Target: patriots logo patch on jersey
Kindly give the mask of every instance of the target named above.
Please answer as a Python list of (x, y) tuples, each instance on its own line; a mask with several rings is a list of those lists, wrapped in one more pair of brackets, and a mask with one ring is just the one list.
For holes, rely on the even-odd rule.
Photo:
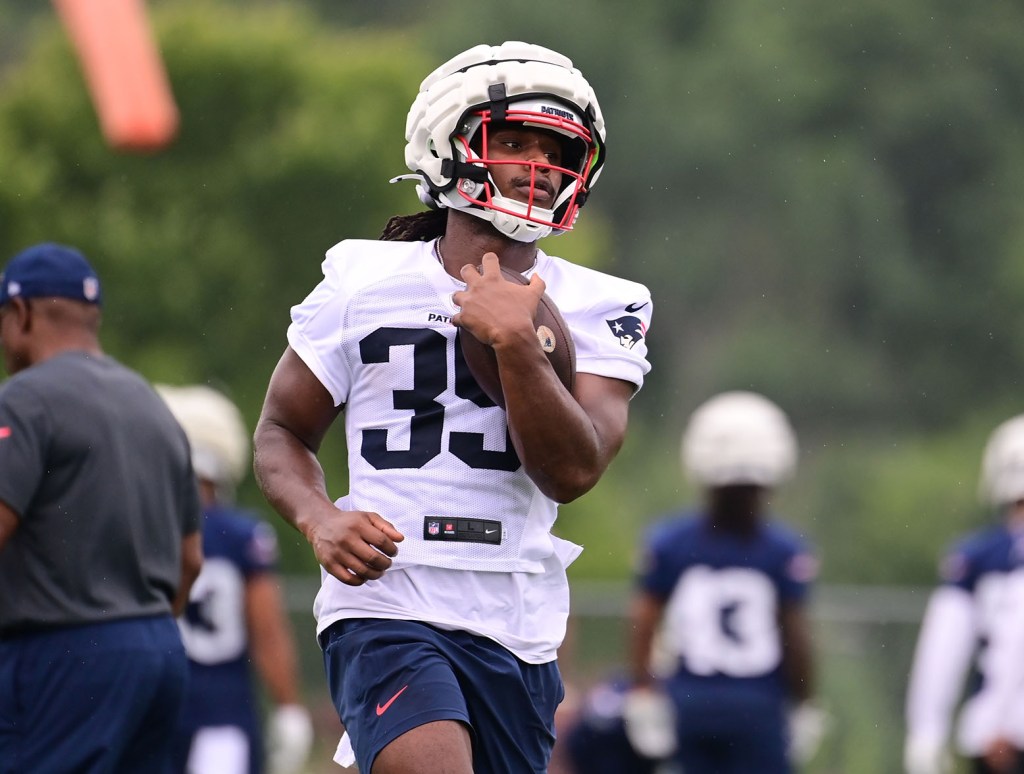
[(631, 349), (640, 341), (645, 337), (645, 327), (640, 318), (632, 315), (625, 315), (615, 319), (606, 321), (611, 331), (616, 337), (620, 345), (627, 349)]

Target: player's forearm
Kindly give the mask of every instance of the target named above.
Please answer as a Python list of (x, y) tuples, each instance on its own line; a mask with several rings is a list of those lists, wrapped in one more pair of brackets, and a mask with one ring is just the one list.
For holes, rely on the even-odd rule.
[(248, 623), (251, 656), (273, 702), (278, 705), (294, 704), (299, 702), (298, 678), (298, 659), (278, 576), (272, 573), (263, 573), (250, 578), (246, 585), (246, 619)]
[(631, 632), (628, 647), (628, 665), (630, 678), (635, 687), (643, 687), (651, 685), (655, 680), (651, 672), (651, 659), (655, 634), (663, 612), (663, 604), (648, 593), (638, 592), (631, 601), (629, 614)]
[(598, 482), (613, 454), (604, 452), (593, 424), (568, 393), (557, 384), (549, 391), (537, 389), (535, 393), (518, 398), (506, 396), (509, 431), (515, 449), (529, 476), (543, 493), (557, 502), (567, 503), (585, 494)]
[[(524, 347), (521, 352), (499, 354), (499, 365), (505, 398), (510, 437), (527, 473), (542, 492), (555, 501), (565, 503), (580, 497), (596, 485), (621, 446), (628, 417), (628, 399), (598, 399), (584, 405), (563, 387), (540, 350), (536, 352)], [(583, 381), (600, 379), (586, 374), (578, 376), (577, 387)]]
[(300, 699), (297, 681), (297, 660), (290, 642), (286, 647), (275, 651), (266, 653), (258, 663), (258, 667), (270, 697), (273, 703), (280, 706), (298, 704)]
[(813, 649), (809, 622), (803, 607), (793, 604), (785, 604), (780, 613), (781, 634), (783, 641), (783, 671), (789, 696), (794, 703), (804, 702), (812, 698), (814, 691), (814, 672)]
[(298, 686), (298, 662), (294, 643), (281, 626), (264, 633), (263, 637), (253, 641), (252, 654), (254, 663), (266, 687), (267, 692), (274, 704), (285, 705), (299, 703), (300, 697)]
[(319, 505), (331, 505), (322, 468), (314, 452), (288, 431), (272, 422), (261, 420), (254, 435), (254, 471), (256, 482), (267, 501), (282, 518), (307, 537)]

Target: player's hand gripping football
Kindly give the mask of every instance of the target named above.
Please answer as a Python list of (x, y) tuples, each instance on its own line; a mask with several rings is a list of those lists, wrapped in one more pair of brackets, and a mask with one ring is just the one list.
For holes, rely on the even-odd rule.
[(525, 342), (535, 347), (536, 339), (534, 323), (538, 305), (546, 289), (543, 279), (534, 274), (526, 286), (506, 281), (501, 272), (499, 260), (495, 253), (486, 253), (482, 260), (482, 274), (472, 265), (463, 266), (460, 273), (467, 289), (453, 293), (453, 301), (461, 310), (452, 317), (452, 323), (470, 333), (481, 342), (496, 349)]
[(362, 511), (344, 511), (332, 507), (332, 512), (320, 514), (306, 532), (306, 536), (320, 565), (329, 573), (345, 584), (355, 586), (380, 578), (392, 564), (392, 557), (396, 556), (398, 551), (397, 543), (404, 540), (404, 535), (377, 513)]

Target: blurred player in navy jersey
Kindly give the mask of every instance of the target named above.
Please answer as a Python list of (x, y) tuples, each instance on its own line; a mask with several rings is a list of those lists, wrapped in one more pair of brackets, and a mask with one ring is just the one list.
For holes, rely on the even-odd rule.
[[(569, 59), (544, 47), (512, 41), (497, 46), (477, 45), (441, 65), (423, 81), (407, 117), (405, 160), (426, 211), (391, 218), (380, 240), (344, 240), (327, 251), (321, 283), (291, 313), (287, 348), (271, 379), (255, 438), (257, 478), (270, 503), (308, 539), (324, 573), (315, 609), (331, 695), (346, 730), (336, 759), (379, 774), (503, 774), (546, 772), (554, 740), (554, 712), (564, 693), (555, 655), (564, 635), (570, 602), (566, 569), (582, 549), (551, 534), (559, 504), (581, 497), (597, 483), (625, 440), (630, 402), (649, 369), (644, 338), (652, 310), (646, 287), (545, 253), (536, 240), (571, 229), (605, 162), (605, 123), (592, 88)], [(558, 379), (537, 337), (533, 319), (544, 290), (561, 310), (575, 341), (577, 377), (571, 393)], [(336, 501), (329, 496), (316, 454), (327, 431), (343, 412), (348, 454), (348, 493)], [(472, 336), (494, 350), (506, 408), (488, 399), (469, 371), (461, 350), (460, 336)], [(501, 267), (529, 277), (528, 286), (502, 279)]]
[[(559, 741), (559, 748), (571, 774), (658, 774), (665, 769), (659, 765), (667, 755), (669, 748), (665, 746), (655, 754), (629, 737), (626, 732), (624, 717), (626, 698), (632, 686), (630, 679), (619, 676), (611, 676), (591, 687), (584, 695), (574, 716), (567, 724)], [(654, 717), (648, 727), (671, 717), (670, 710), (662, 718)], [(675, 738), (673, 728), (671, 740)], [(638, 746), (646, 751), (641, 753)]]
[[(685, 470), (707, 495), (702, 505), (670, 516), (653, 526), (646, 537), (631, 611), (632, 629), (631, 651), (632, 687), (623, 706), (626, 733), (642, 751), (672, 756), (684, 772), (724, 774), (783, 774), (815, 752), (824, 727), (824, 714), (813, 705), (812, 643), (806, 611), (808, 594), (818, 566), (807, 545), (794, 531), (777, 522), (768, 509), (771, 491), (793, 472), (797, 456), (796, 439), (785, 414), (765, 397), (749, 392), (726, 392), (714, 397), (694, 411), (683, 437), (682, 456)], [(656, 634), (674, 665), (661, 679), (651, 673), (651, 656)], [(666, 726), (665, 715), (674, 715), (675, 736), (651, 733), (652, 726)]]
[[(296, 656), (292, 631), (282, 601), (276, 569), (277, 539), (270, 525), (234, 505), (235, 490), (250, 465), (249, 436), (239, 410), (225, 395), (204, 385), (184, 386), (158, 385), (158, 390), (188, 435), (204, 508), (203, 537), (206, 559), (179, 624), (190, 662), (190, 682), (176, 744), (176, 771), (195, 774), (295, 774), (303, 769), (312, 744), (312, 727), (307, 710), (300, 704)], [(254, 677), (258, 674), (272, 703), (266, 722), (266, 743), (263, 738), (262, 705)]]
[(949, 744), (954, 715), (966, 688), (953, 747), (981, 774), (1024, 773), (1024, 688), (1014, 667), (1024, 663), (1024, 650), (1014, 629), (1024, 618), (1024, 599), (1013, 596), (1010, 578), (1024, 572), (1024, 415), (1003, 422), (990, 436), (983, 455), (979, 491), (984, 501), (995, 509), (997, 521), (956, 541), (940, 565), (941, 583), (929, 600), (919, 636), (907, 692), (904, 761), (907, 774), (942, 774), (953, 770)]

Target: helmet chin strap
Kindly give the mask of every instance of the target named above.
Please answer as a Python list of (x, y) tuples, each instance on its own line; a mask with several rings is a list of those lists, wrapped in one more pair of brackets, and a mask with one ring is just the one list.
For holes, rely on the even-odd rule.
[(493, 217), (488, 218), (485, 212), (477, 208), (471, 208), (465, 211), (490, 221), (496, 230), (513, 240), (524, 243), (532, 243), (550, 234), (552, 229), (547, 226), (531, 223), (520, 217), (501, 212), (494, 211), (490, 212)]

